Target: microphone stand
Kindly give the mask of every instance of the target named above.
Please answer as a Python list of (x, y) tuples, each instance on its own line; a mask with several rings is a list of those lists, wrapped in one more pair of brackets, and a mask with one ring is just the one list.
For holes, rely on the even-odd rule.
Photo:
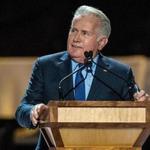
[[(58, 88), (59, 98), (59, 100), (64, 100), (64, 98), (66, 95), (65, 93), (65, 96), (64, 96), (62, 88), (62, 83), (67, 79), (77, 72), (85, 68), (85, 65), (84, 65), (80, 67), (76, 70), (72, 72), (60, 80)], [(72, 89), (71, 88), (71, 90), (72, 90)], [(68, 93), (68, 92), (67, 91), (67, 93)]]

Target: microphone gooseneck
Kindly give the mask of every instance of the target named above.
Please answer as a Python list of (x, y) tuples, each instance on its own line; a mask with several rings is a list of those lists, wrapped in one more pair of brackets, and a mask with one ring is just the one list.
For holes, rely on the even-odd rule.
[(59, 100), (64, 100), (64, 96), (62, 88), (62, 84), (65, 80), (69, 78), (74, 74), (79, 71), (85, 68), (85, 66), (83, 65), (76, 70), (72, 72), (60, 80), (58, 87)]
[(63, 78), (61, 79), (58, 86), (58, 90), (59, 98), (60, 100), (64, 100), (65, 97), (63, 91), (62, 87), (62, 83), (69, 78), (74, 74), (81, 70), (83, 70), (86, 66), (87, 70), (87, 72), (89, 68), (89, 71), (92, 65), (92, 63), (93, 51), (85, 51), (84, 54), (85, 57), (84, 64), (81, 66), (76, 70), (67, 75)]

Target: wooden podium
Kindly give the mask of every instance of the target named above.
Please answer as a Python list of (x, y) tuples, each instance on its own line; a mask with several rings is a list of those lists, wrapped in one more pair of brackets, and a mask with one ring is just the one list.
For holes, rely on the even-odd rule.
[[(40, 123), (39, 128), (50, 150), (141, 150), (143, 145), (150, 133), (150, 103), (148, 102), (119, 101), (87, 101), (83, 102), (79, 101), (53, 101), (48, 103), (50, 110), (49, 114), (46, 120)], [(54, 145), (53, 149), (50, 145)]]

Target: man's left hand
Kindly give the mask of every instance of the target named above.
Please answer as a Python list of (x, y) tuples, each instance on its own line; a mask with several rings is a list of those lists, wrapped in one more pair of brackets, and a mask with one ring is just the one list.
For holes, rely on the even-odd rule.
[(134, 94), (134, 99), (138, 101), (150, 101), (150, 97), (149, 94), (147, 94), (144, 90), (140, 90), (140, 91)]

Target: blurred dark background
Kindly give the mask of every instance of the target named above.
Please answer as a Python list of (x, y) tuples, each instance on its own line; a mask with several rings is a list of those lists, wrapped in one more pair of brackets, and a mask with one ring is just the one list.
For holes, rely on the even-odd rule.
[(149, 56), (150, 54), (150, 41), (149, 43), (150, 32), (149, 28), (150, 24), (150, 4), (149, 0), (127, 0), (123, 1), (117, 0), (114, 1), (110, 0), (87, 0), (77, 1), (73, 0), (67, 1), (35, 0), (1, 0), (0, 3), (0, 56), (38, 56), (56, 52), (61, 51), (66, 49), (66, 41), (68, 32), (73, 14), (76, 8), (80, 5), (85, 4), (97, 7), (107, 14), (111, 21), (112, 27), (112, 32), (109, 43), (106, 47), (103, 53), (107, 55), (122, 55), (141, 54)]
[[(104, 48), (103, 54), (112, 56), (121, 55), (121, 56), (128, 55), (133, 55), (138, 54), (148, 56), (150, 56), (150, 41), (149, 43), (150, 35), (150, 0), (124, 0), (126, 1), (118, 0), (74, 0), (63, 1), (53, 0), (1, 0), (0, 3), (0, 57), (13, 56), (39, 56), (66, 50), (66, 42), (68, 31), (70, 27), (70, 23), (74, 12), (77, 7), (84, 4), (94, 6), (102, 10), (110, 18), (112, 27), (112, 33), (108, 45)], [(13, 150), (22, 149), (34, 149), (36, 142), (29, 139), (27, 140), (31, 142), (24, 143), (14, 145), (12, 138), (15, 130), (19, 127), (14, 119), (10, 120), (0, 119), (0, 149), (2, 150), (15, 149)], [(150, 140), (144, 145), (143, 150), (150, 150)]]

